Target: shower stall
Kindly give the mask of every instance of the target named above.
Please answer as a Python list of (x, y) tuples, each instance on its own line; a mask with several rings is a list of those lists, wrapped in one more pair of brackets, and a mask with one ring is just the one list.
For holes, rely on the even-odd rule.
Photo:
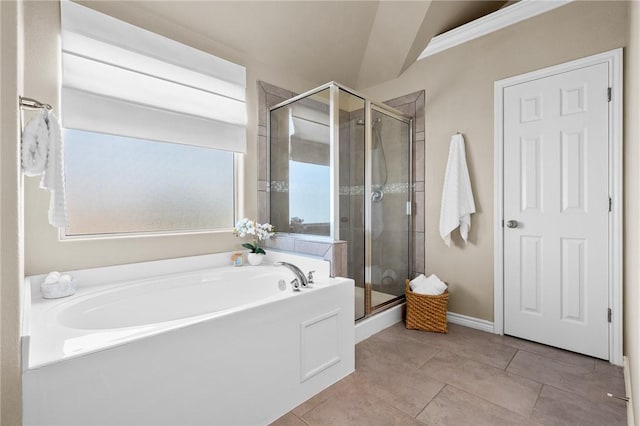
[(339, 273), (355, 280), (356, 321), (402, 302), (404, 297), (404, 282), (412, 271), (411, 234), (411, 155), (412, 119), (393, 109), (369, 100), (352, 90), (333, 81), (270, 108), (268, 136), (269, 142), (269, 206), (270, 220), (278, 232), (290, 234), (301, 240), (345, 241), (347, 249), (346, 270)]

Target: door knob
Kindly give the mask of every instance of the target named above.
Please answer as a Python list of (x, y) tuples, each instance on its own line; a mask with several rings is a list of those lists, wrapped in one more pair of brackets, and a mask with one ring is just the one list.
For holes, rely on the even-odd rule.
[(507, 220), (506, 226), (509, 228), (517, 228), (518, 226), (518, 222), (514, 220), (509, 220), (508, 222)]

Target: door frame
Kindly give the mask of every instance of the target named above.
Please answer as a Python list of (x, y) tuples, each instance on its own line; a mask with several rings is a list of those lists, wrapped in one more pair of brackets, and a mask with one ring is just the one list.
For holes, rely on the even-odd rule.
[(607, 63), (609, 70), (609, 86), (612, 92), (609, 105), (609, 193), (612, 200), (612, 210), (609, 216), (609, 307), (613, 313), (609, 325), (609, 362), (621, 366), (623, 362), (623, 194), (623, 72), (622, 64), (623, 48), (613, 50), (497, 81), (494, 84), (494, 334), (504, 334), (504, 222), (503, 207), (504, 188), (503, 175), (503, 157), (504, 141), (503, 134), (504, 90), (511, 86), (602, 63)]

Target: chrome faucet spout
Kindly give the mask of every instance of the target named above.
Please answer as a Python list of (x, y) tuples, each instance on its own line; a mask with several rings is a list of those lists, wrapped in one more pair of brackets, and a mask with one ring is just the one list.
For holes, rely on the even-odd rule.
[(293, 272), (296, 277), (299, 281), (302, 287), (305, 288), (309, 287), (309, 282), (303, 271), (295, 265), (287, 262), (275, 262), (273, 266), (283, 266)]

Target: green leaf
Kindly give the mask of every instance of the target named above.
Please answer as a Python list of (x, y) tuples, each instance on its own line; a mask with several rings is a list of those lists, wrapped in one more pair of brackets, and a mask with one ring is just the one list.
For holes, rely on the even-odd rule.
[(255, 249), (255, 253), (260, 254), (266, 254), (266, 253), (262, 248), (258, 247)]
[(252, 253), (256, 252), (256, 249), (253, 244), (249, 243), (243, 243), (242, 246), (243, 247), (248, 249), (251, 250)]

